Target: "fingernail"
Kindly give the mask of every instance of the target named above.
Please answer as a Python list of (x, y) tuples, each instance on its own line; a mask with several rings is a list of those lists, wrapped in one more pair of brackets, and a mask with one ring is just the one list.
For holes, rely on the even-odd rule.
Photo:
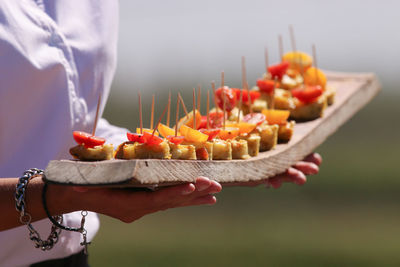
[(200, 185), (196, 187), (197, 191), (203, 191), (211, 186), (209, 185)]
[(195, 188), (193, 184), (190, 184), (189, 187), (185, 187), (182, 191), (181, 194), (184, 195), (188, 195), (192, 193), (193, 193), (193, 192)]

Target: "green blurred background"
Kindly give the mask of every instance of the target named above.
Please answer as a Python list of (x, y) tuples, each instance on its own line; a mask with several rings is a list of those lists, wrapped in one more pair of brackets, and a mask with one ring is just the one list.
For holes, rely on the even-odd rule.
[[(101, 216), (101, 229), (90, 248), (92, 266), (400, 266), (400, 187), (399, 157), (400, 147), (399, 105), (398, 76), (400, 38), (390, 33), (400, 24), (393, 10), (400, 4), (388, 0), (384, 5), (377, 1), (337, 1), (329, 6), (318, 1), (248, 1), (241, 4), (220, 1), (189, 4), (184, 1), (151, 1), (144, 3), (121, 1), (121, 23), (118, 71), (104, 116), (114, 124), (133, 129), (137, 124), (136, 92), (140, 89), (144, 95), (145, 106), (149, 107), (150, 94), (155, 93), (159, 104), (164, 102), (168, 90), (183, 90), (188, 100), (190, 88), (201, 82), (206, 89), (211, 79), (217, 79), (219, 71), (224, 68), (227, 73), (227, 80), (233, 87), (240, 82), (240, 55), (248, 56), (249, 81), (253, 83), (262, 73), (264, 44), (270, 44), (276, 51), (276, 35), (281, 32), (287, 40), (287, 24), (294, 23), (299, 45), (307, 48), (312, 41), (316, 41), (322, 68), (346, 71), (369, 71), (378, 73), (383, 85), (383, 91), (367, 106), (317, 149), (324, 159), (319, 175), (308, 177), (308, 182), (302, 187), (286, 184), (278, 190), (262, 188), (226, 188), (218, 196), (218, 203), (211, 207), (193, 207), (170, 210), (147, 216), (131, 224), (124, 224), (116, 220)], [(236, 40), (234, 48), (225, 50), (222, 44), (214, 39), (211, 45), (207, 39), (211, 34)], [(228, 19), (214, 19), (220, 10)], [(244, 35), (255, 42), (245, 42), (239, 37)], [(379, 6), (380, 10), (378, 18), (372, 15)], [(260, 25), (266, 25), (260, 40)], [(254, 28), (253, 32), (242, 32), (246, 28)], [(331, 17), (340, 14), (333, 24)], [(270, 16), (260, 17), (263, 10)], [(249, 20), (237, 21), (242, 15)], [(363, 13), (356, 9), (362, 3)], [(312, 16), (318, 21), (303, 19)], [(277, 9), (271, 13), (271, 6)]]

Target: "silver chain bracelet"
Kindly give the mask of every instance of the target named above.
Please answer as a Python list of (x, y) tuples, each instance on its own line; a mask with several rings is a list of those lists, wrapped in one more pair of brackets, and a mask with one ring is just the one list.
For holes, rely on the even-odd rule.
[(86, 216), (88, 215), (88, 211), (81, 211), (82, 218), (81, 220), (81, 224), (79, 228), (69, 227), (62, 225), (63, 217), (60, 215), (55, 216), (51, 216), (48, 210), (46, 200), (47, 183), (44, 184), (42, 193), (42, 197), (43, 207), (49, 219), (52, 223), (51, 231), (48, 238), (46, 240), (42, 240), (39, 234), (33, 227), (31, 223), (31, 215), (26, 212), (25, 193), (28, 184), (30, 179), (35, 176), (39, 175), (43, 175), (43, 170), (32, 168), (32, 169), (25, 171), (23, 175), (19, 179), (18, 183), (16, 186), (15, 198), (16, 204), (15, 206), (17, 211), (20, 213), (20, 222), (25, 225), (26, 225), (30, 233), (29, 237), (35, 244), (35, 248), (41, 248), (43, 251), (52, 249), (57, 242), (62, 229), (69, 231), (73, 231), (81, 233), (83, 237), (83, 242), (80, 243), (80, 245), (84, 246), (84, 251), (87, 255), (87, 245), (91, 244), (87, 240), (87, 231), (84, 227), (85, 221)]
[[(34, 229), (31, 223), (31, 215), (26, 211), (25, 194), (29, 181), (32, 177), (43, 174), (43, 170), (32, 168), (32, 169), (25, 171), (19, 179), (18, 183), (16, 186), (15, 198), (16, 204), (15, 203), (16, 210), (21, 214), (19, 219), (22, 224), (26, 225), (29, 231), (29, 237), (35, 244), (35, 248), (41, 248), (43, 251), (52, 249), (53, 247), (58, 241), (59, 236), (62, 230), (53, 224), (51, 228), (51, 232), (46, 240), (42, 240), (39, 233)], [(63, 217), (61, 216), (54, 216), (53, 219), (61, 223), (62, 223)]]

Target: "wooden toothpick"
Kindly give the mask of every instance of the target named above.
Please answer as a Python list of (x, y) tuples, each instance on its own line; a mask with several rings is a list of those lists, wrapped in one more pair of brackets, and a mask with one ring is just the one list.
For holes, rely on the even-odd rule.
[(283, 58), (283, 53), (284, 49), (283, 46), (283, 42), (282, 35), (278, 35), (279, 51), (280, 59), (282, 62)]
[[(242, 88), (244, 89), (248, 96), (247, 103), (249, 107), (249, 112), (252, 113), (252, 109), (251, 104), (250, 94), (248, 86), (247, 78), (246, 69), (245, 57), (243, 55), (242, 60)], [(242, 91), (241, 93), (243, 93)]]
[(209, 116), (210, 100), (209, 90), (207, 90), (207, 129), (209, 129)]
[(168, 106), (168, 104), (167, 104), (164, 109), (161, 116), (160, 116), (155, 128), (154, 129), (152, 133), (152, 136), (154, 136), (155, 132), (158, 128), (158, 127), (161, 122), (161, 121), (165, 114), (167, 110)]
[(244, 88), (240, 89), (240, 93), (239, 106), (237, 119), (237, 123), (239, 123), (240, 119), (241, 109), (242, 111), (243, 96), (243, 89)]
[(221, 74), (221, 88), (225, 87), (224, 86), (224, 71), (222, 71)]
[(242, 79), (242, 88), (245, 88), (246, 84), (247, 80), (246, 82), (246, 73), (245, 58), (243, 55), (241, 59), (241, 63)]
[(155, 96), (153, 93), (152, 98), (151, 113), (150, 125), (150, 129), (153, 129), (154, 117), (154, 106), (155, 100)]
[(143, 127), (142, 112), (142, 107), (141, 94), (142, 93), (138, 92), (139, 109), (139, 113), (140, 127), (140, 134), (143, 134)]
[(291, 41), (292, 49), (294, 52), (297, 52), (296, 42), (294, 32), (293, 25), (289, 25), (289, 29), (290, 37)]
[(312, 49), (313, 59), (315, 71), (316, 81), (318, 85), (319, 83), (318, 67), (317, 62), (316, 48), (315, 44), (312, 44)]
[(201, 86), (199, 83), (198, 87), (197, 102), (197, 109), (201, 114)]
[(197, 89), (193, 88), (193, 129), (197, 129), (196, 126), (196, 90)]
[(226, 99), (225, 92), (226, 91), (222, 90), (223, 102), (223, 128), (225, 131), (225, 126), (226, 122), (225, 124), (226, 107)]
[(279, 78), (275, 77), (274, 82), (274, 86), (271, 97), (270, 106), (270, 110), (273, 110), (274, 109), (275, 101), (275, 90), (277, 85), (277, 81), (278, 79)]
[(100, 105), (101, 101), (101, 94), (99, 94), (99, 95), (96, 111), (94, 123), (92, 131), (92, 136), (96, 135), (95, 134), (95, 130), (96, 132), (98, 118)]
[(246, 84), (246, 89), (248, 94), (248, 98), (249, 112), (252, 113), (253, 113), (252, 110), (251, 99), (249, 87), (247, 81)]
[(170, 122), (170, 114), (171, 98), (171, 91), (169, 91), (168, 99), (168, 103), (167, 116), (166, 124), (169, 128)]
[(264, 54), (265, 58), (264, 56), (265, 62), (266, 74), (267, 74), (269, 73), (268, 69), (269, 65), (269, 60), (268, 49), (269, 48), (265, 47)]
[(186, 117), (189, 115), (189, 114), (183, 100), (182, 95), (181, 97), (180, 93), (178, 93), (178, 97), (181, 103), (185, 113)]
[(213, 92), (214, 98), (213, 96), (214, 100), (214, 103), (216, 111), (216, 115), (218, 119), (218, 105), (216, 95), (216, 88), (214, 80), (213, 82), (212, 80), (211, 84)]
[(176, 105), (176, 116), (175, 131), (175, 137), (177, 136), (178, 130), (178, 126), (179, 114), (179, 110), (180, 94), (178, 93)]

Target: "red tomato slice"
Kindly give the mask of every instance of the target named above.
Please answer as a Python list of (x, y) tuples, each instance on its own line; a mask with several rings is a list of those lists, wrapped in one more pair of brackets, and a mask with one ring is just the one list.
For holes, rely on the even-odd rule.
[(157, 145), (164, 141), (163, 140), (161, 137), (155, 135), (151, 135), (153, 134), (148, 132), (143, 132), (143, 136), (146, 142), (146, 144), (151, 145)]
[(268, 67), (268, 71), (271, 75), (274, 80), (276, 76), (279, 80), (281, 80), (283, 76), (286, 72), (289, 67), (289, 62), (285, 61), (284, 61), (280, 63), (275, 65), (272, 65)]
[(127, 132), (127, 139), (132, 142), (145, 143), (146, 141), (144, 137), (144, 135), (136, 133), (133, 133)]
[(223, 112), (221, 111), (217, 112), (213, 112), (209, 113), (210, 125), (211, 128), (218, 128), (222, 126), (223, 122)]
[[(261, 96), (260, 92), (256, 91), (250, 91), (250, 93), (249, 92), (248, 90), (242, 90), (243, 98), (243, 103), (247, 103), (249, 99), (249, 94), (250, 94), (250, 98), (251, 102), (252, 103)], [(241, 96), (240, 97), (241, 90), (236, 88), (231, 89), (233, 90), (236, 96), (236, 100), (239, 101)]]
[(242, 121), (254, 124), (259, 125), (265, 121), (266, 119), (265, 115), (261, 113), (250, 113), (243, 117)]
[(204, 129), (200, 129), (199, 131), (209, 136), (208, 139), (208, 141), (210, 141), (214, 139), (219, 133), (222, 130), (217, 128), (212, 129), (208, 129), (202, 128)]
[(302, 102), (307, 103), (315, 102), (318, 98), (318, 97), (322, 95), (323, 91), (322, 87), (317, 85), (318, 86), (307, 86), (303, 88), (297, 88), (292, 90), (292, 95), (298, 99)]
[(270, 94), (273, 92), (274, 88), (274, 81), (272, 80), (257, 80), (257, 86), (259, 87), (260, 91)]
[(209, 155), (207, 150), (203, 146), (203, 148), (196, 149), (196, 158), (199, 160), (207, 160), (209, 159)]
[(166, 139), (168, 140), (176, 145), (177, 145), (181, 144), (184, 140), (184, 136), (167, 136)]
[(100, 146), (104, 144), (106, 140), (103, 138), (94, 136), (88, 133), (80, 131), (73, 131), (73, 137), (76, 142), (81, 145), (83, 144), (86, 148), (92, 148), (96, 146)]
[(196, 128), (200, 129), (208, 127), (207, 126), (207, 116), (203, 116), (202, 115), (200, 125)]
[(226, 86), (223, 88), (218, 88), (216, 91), (216, 95), (217, 103), (220, 109), (223, 109), (223, 105), (224, 101), (223, 102), (224, 97), (222, 92), (226, 93), (225, 94), (225, 107), (226, 111), (230, 112), (236, 105), (236, 95), (232, 89)]

